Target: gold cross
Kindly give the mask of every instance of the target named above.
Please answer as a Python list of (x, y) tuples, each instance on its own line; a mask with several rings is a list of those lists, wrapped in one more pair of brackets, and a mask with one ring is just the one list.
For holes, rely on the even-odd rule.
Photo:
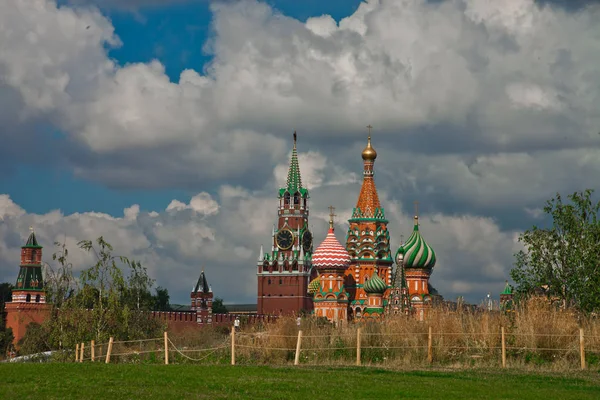
[(368, 129), (369, 135), (368, 137), (370, 141), (371, 138), (371, 131), (373, 127), (369, 124), (367, 127)]
[(336, 207), (330, 206), (329, 209), (330, 213), (329, 215), (330, 219), (329, 224), (330, 222), (330, 228), (333, 228), (334, 221), (334, 217), (338, 215), (334, 214), (335, 208)]
[(405, 235), (401, 235), (401, 244), (404, 244), (403, 236)]

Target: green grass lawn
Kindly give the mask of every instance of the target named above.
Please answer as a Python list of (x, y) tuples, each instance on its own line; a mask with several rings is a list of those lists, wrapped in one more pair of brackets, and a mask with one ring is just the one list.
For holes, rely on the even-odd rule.
[(57, 364), (0, 364), (0, 399), (68, 399), (72, 398), (93, 399), (188, 399), (192, 398), (211, 399), (349, 399), (526, 399), (600, 399), (600, 378), (597, 372), (573, 373), (567, 375), (549, 374), (543, 375), (512, 371), (397, 371), (374, 368), (288, 367), (170, 365), (145, 365)]

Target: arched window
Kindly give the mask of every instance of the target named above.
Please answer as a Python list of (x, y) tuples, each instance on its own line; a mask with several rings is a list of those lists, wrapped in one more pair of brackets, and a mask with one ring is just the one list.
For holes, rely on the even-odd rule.
[(26, 302), (30, 302), (31, 300), (31, 296), (32, 295), (28, 294), (26, 296)]
[(35, 302), (38, 303), (40, 302), (40, 295), (38, 295), (40, 294), (36, 295)]
[(290, 196), (289, 192), (285, 192), (284, 197), (284, 206), (288, 206), (290, 203)]
[(37, 263), (36, 262), (36, 250), (34, 249), (32, 249), (31, 254), (31, 264)]
[(299, 205), (300, 203), (300, 195), (297, 191), (294, 195), (294, 205)]
[(307, 208), (307, 199), (305, 196), (303, 199), (303, 207), (306, 208)]
[(271, 279), (268, 279), (268, 285), (272, 284), (271, 283)]

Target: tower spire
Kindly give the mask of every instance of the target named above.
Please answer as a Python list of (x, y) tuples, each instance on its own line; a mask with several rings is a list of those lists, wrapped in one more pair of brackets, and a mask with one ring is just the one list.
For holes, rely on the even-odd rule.
[(366, 148), (363, 150), (362, 155), (364, 165), (363, 178), (363, 182), (357, 204), (352, 217), (355, 218), (384, 218), (377, 191), (373, 178), (374, 174), (373, 168), (375, 159), (377, 158), (377, 153), (371, 144), (371, 134), (372, 126), (368, 124), (368, 142)]
[(293, 138), (294, 142), (292, 152), (287, 179), (287, 188), (289, 193), (292, 194), (302, 189), (302, 184), (300, 171), (299, 166), (297, 150), (296, 146), (297, 144), (297, 134), (294, 130)]

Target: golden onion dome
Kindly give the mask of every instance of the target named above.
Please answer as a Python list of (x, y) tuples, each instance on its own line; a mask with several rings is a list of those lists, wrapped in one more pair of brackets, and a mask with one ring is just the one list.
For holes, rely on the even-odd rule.
[(362, 155), (363, 160), (368, 161), (374, 161), (377, 157), (377, 153), (371, 144), (371, 137), (369, 133), (368, 142), (366, 148), (363, 150)]

